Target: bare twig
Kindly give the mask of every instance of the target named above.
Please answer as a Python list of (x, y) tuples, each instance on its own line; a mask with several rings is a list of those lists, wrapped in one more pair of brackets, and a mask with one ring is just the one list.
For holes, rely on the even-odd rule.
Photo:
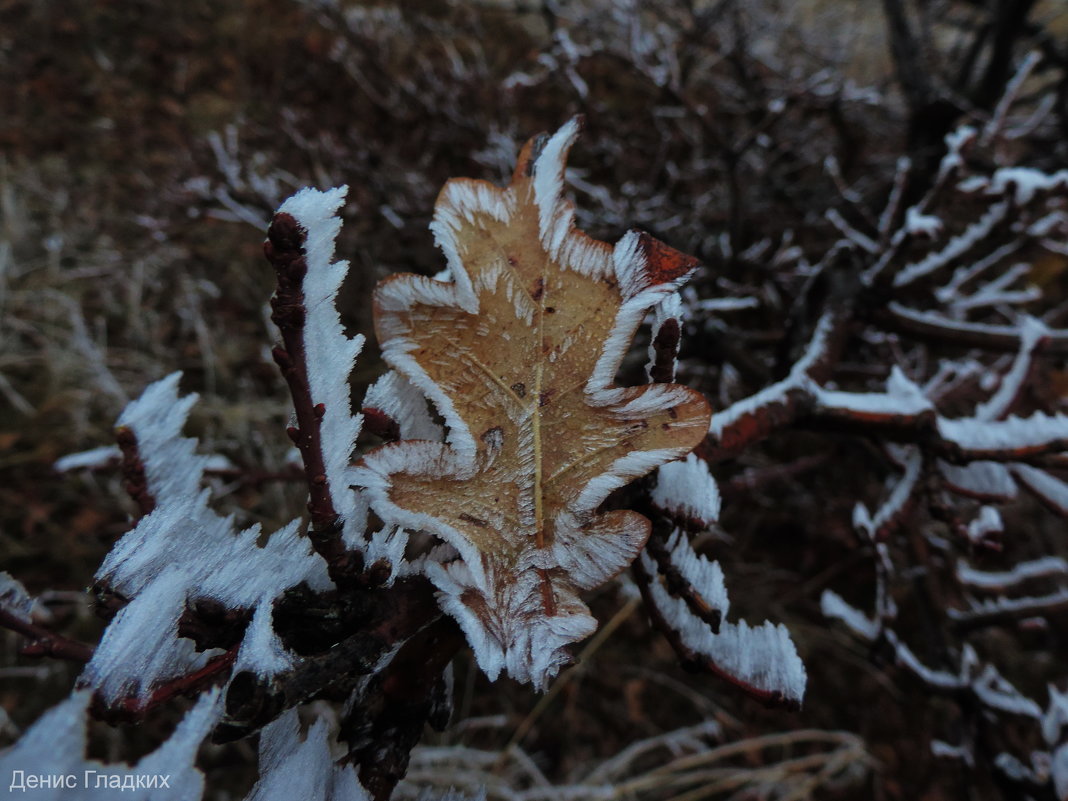
[(309, 536), (315, 549), (327, 563), (331, 578), (338, 582), (349, 581), (364, 568), (360, 554), (348, 551), (342, 539), (340, 518), (334, 507), (326, 475), (320, 431), (324, 408), (312, 402), (304, 340), (304, 325), (307, 312), (304, 306), (303, 280), (307, 270), (303, 247), (306, 234), (291, 215), (278, 212), (272, 221), (264, 247), (265, 255), (277, 272), (278, 286), (272, 301), (272, 320), (282, 333), (283, 345), (272, 352), (289, 387), (298, 426), (288, 429), (288, 434), (301, 453), (310, 495), (308, 506), (312, 523)]
[(91, 645), (85, 644), (48, 630), (21, 617), (0, 606), (0, 627), (9, 629), (25, 637), (29, 641), (19, 650), (24, 656), (51, 657), (86, 664), (92, 657), (94, 649)]

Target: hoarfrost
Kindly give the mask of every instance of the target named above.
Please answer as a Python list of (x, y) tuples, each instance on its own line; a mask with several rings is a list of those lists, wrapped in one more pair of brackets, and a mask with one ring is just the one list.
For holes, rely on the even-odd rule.
[(1005, 529), (998, 508), (991, 506), (982, 506), (977, 517), (969, 522), (967, 528), (968, 539), (975, 543), (982, 543), (993, 535), (1001, 534)]
[(369, 535), (363, 547), (366, 564), (371, 565), (378, 563), (384, 563), (390, 565), (390, 573), (384, 581), (382, 586), (390, 586), (399, 577), (412, 573), (416, 569), (406, 558), (406, 550), (409, 540), (409, 534), (403, 527), (392, 525), (384, 525), (382, 529)]
[(826, 212), (825, 216), (838, 230), (844, 237), (859, 248), (871, 254), (877, 254), (880, 249), (877, 243), (868, 236), (855, 228), (835, 209), (831, 209)]
[(336, 765), (330, 754), (329, 732), (326, 720), (321, 718), (313, 724), (304, 740), (300, 740), (300, 725), (297, 709), (291, 708), (262, 730), (259, 754), (259, 779), (245, 801), (348, 801), (369, 801), (369, 796), (360, 783), (351, 765)]
[(961, 184), (960, 188), (964, 191), (982, 191), (991, 195), (1003, 195), (1012, 191), (1015, 203), (1020, 206), (1029, 203), (1037, 193), (1053, 191), (1068, 186), (1068, 170), (1060, 170), (1052, 174), (1048, 174), (1036, 169), (1024, 167), (1004, 167), (996, 170), (991, 178), (971, 178)]
[(712, 609), (718, 611), (724, 619), (730, 608), (722, 570), (718, 562), (709, 560), (696, 552), (683, 532), (676, 530), (667, 541), (666, 545), (672, 564), (686, 581), (699, 593), (701, 597)]
[(713, 414), (710, 422), (709, 433), (716, 438), (721, 438), (724, 431), (733, 426), (741, 419), (758, 411), (766, 406), (777, 403), (785, 403), (790, 392), (802, 388), (809, 388), (814, 384), (807, 374), (824, 355), (828, 346), (828, 340), (834, 324), (834, 316), (830, 313), (824, 313), (816, 324), (816, 329), (804, 353), (793, 366), (789, 375), (783, 379), (750, 396), (733, 403), (727, 408)]
[(1040, 469), (1023, 464), (1013, 464), (1011, 468), (1012, 472), (1023, 485), (1061, 515), (1068, 516), (1068, 483)]
[(834, 591), (826, 589), (821, 596), (821, 610), (824, 616), (841, 622), (856, 635), (867, 642), (874, 642), (881, 631), (881, 626), (878, 621), (870, 618), (861, 611), (847, 603)]
[(23, 585), (8, 573), (0, 571), (0, 607), (25, 622), (30, 622), (36, 601), (28, 593)]
[(250, 671), (261, 677), (265, 677), (285, 671), (295, 663), (295, 656), (286, 650), (272, 627), (272, 599), (264, 598), (258, 605), (247, 628), (235, 661), (233, 670), (235, 674), (242, 671)]
[(177, 628), (190, 587), (190, 576), (178, 567), (171, 565), (139, 592), (116, 616), (107, 628), (91, 660), (86, 666), (79, 680), (79, 685), (97, 688), (106, 701), (113, 702), (130, 693), (135, 693), (141, 702), (147, 701), (153, 687), (167, 679), (189, 672), (203, 666), (212, 654), (208, 652), (197, 654), (192, 640), (178, 637)]
[[(203, 665), (208, 655), (195, 653), (192, 641), (177, 637), (177, 623), (189, 599), (211, 597), (229, 607), (250, 609), (269, 602), (285, 590), (306, 580), (314, 590), (330, 587), (323, 561), (311, 551), (308, 541), (300, 536), (300, 521), (294, 521), (271, 536), (263, 549), (256, 544), (260, 534), (258, 525), (236, 534), (232, 517), (221, 517), (208, 507), (209, 491), (200, 487), (209, 458), (195, 453), (196, 440), (181, 437), (181, 427), (196, 396), (178, 397), (178, 372), (149, 386), (121, 415), (118, 423), (134, 431), (150, 490), (156, 499), (155, 509), (117, 542), (98, 571), (97, 578), (131, 601), (112, 621), (80, 681), (99, 688), (108, 701), (134, 690), (143, 702), (155, 683)], [(267, 671), (266, 662), (257, 672)]]
[(954, 745), (938, 739), (932, 739), (930, 746), (932, 755), (940, 758), (961, 760), (970, 767), (974, 767), (974, 756), (971, 750), (965, 746), (959, 745)]
[(825, 389), (821, 387), (813, 387), (814, 396), (820, 405), (829, 410), (842, 410), (863, 416), (913, 416), (932, 410), (933, 406), (920, 387), (910, 380), (899, 367), (894, 366), (887, 381), (887, 391), (883, 393), (869, 393), (845, 392)]
[(957, 576), (962, 583), (977, 589), (992, 590), (1003, 590), (1032, 579), (1059, 576), (1068, 577), (1068, 561), (1060, 557), (1049, 556), (1017, 564), (1007, 571), (986, 571), (978, 570), (962, 562), (957, 565)]
[[(654, 307), (654, 315), (648, 353), (649, 360), (646, 366), (646, 375), (651, 381), (652, 377), (652, 371), (657, 361), (657, 352), (654, 344), (662, 328), (669, 320), (673, 320), (681, 326), (683, 314), (682, 300), (680, 294), (676, 292), (669, 295)], [(672, 376), (674, 376), (675, 364), (672, 363)]]
[(65, 776), (73, 774), (78, 780), (76, 785), (69, 787), (35, 788), (34, 798), (43, 801), (92, 801), (101, 797), (100, 790), (82, 779), (86, 772), (133, 780), (136, 776), (170, 775), (169, 788), (138, 788), (121, 795), (131, 801), (196, 801), (203, 795), (204, 777), (194, 764), (199, 746), (221, 715), (220, 693), (216, 690), (203, 694), (165, 743), (131, 767), (124, 764), (107, 764), (86, 758), (88, 709), (93, 693), (84, 690), (74, 692), (60, 704), (46, 712), (21, 738), (16, 744), (0, 756), (0, 776), (13, 776), (16, 770), (30, 775)]
[(122, 459), (122, 453), (118, 446), (110, 445), (91, 449), (67, 455), (57, 460), (52, 467), (58, 472), (66, 472), (81, 469), (102, 467)]
[(1016, 688), (1003, 678), (994, 666), (987, 664), (972, 681), (972, 688), (980, 700), (990, 708), (1035, 719), (1042, 719), (1042, 710), (1037, 703), (1019, 693)]
[(1050, 610), (1062, 607), (1068, 604), (1068, 588), (1063, 587), (1046, 595), (1015, 598), (1000, 597), (996, 599), (989, 599), (977, 603), (973, 601), (970, 608), (964, 611), (951, 608), (946, 610), (949, 619), (961, 621), (1004, 618), (1013, 618), (1020, 619), (1048, 614)]
[[(966, 321), (952, 318), (936, 311), (920, 310), (906, 306), (897, 301), (891, 301), (887, 306), (888, 311), (894, 316), (922, 328), (933, 328), (948, 332), (953, 332), (963, 335), (973, 335), (1011, 340), (1020, 340), (1020, 328), (1016, 325), (1001, 325)], [(1068, 338), (1065, 331), (1060, 329), (1050, 332), (1049, 339), (1063, 345)]]
[(927, 237), (932, 239), (938, 236), (943, 228), (943, 221), (937, 216), (924, 214), (915, 207), (911, 207), (906, 211), (905, 229), (910, 235)]
[(964, 465), (956, 465), (943, 461), (938, 461), (938, 468), (950, 488), (959, 493), (984, 500), (1008, 501), (1017, 496), (1017, 487), (1009, 467), (999, 462), (977, 460)]
[(1068, 417), (1060, 414), (1051, 415), (1038, 412), (1026, 418), (1011, 416), (1003, 420), (988, 421), (972, 418), (952, 419), (938, 418), (938, 429), (943, 438), (956, 444), (963, 450), (979, 455), (988, 453), (1015, 452), (1042, 449), (1061, 442), (1068, 442)]
[(1047, 744), (1052, 746), (1062, 742), (1068, 742), (1066, 728), (1068, 728), (1068, 692), (1062, 692), (1055, 686), (1051, 684), (1048, 688), (1049, 696), (1049, 704), (1042, 718), (1042, 735)]
[(873, 517), (862, 503), (855, 504), (853, 515), (853, 526), (873, 540), (881, 536), (884, 528), (903, 512), (911, 499), (913, 491), (921, 475), (924, 461), (922, 450), (914, 446), (901, 447), (900, 459), (904, 469), (904, 474), (894, 482), (893, 487), (887, 499), (879, 508)]
[(322, 404), (324, 411), (320, 424), (320, 438), (323, 460), (333, 506), (342, 519), (343, 537), (354, 543), (363, 532), (366, 522), (366, 509), (351, 488), (353, 482), (350, 458), (362, 425), (362, 415), (352, 415), (349, 378), (364, 343), (362, 334), (350, 339), (345, 335), (335, 303), (337, 293), (348, 270), (348, 262), (332, 262), (336, 239), (342, 223), (336, 212), (345, 200), (347, 186), (324, 191), (306, 188), (284, 202), (278, 211), (292, 215), (306, 233), (304, 248), (307, 268), (302, 285), (306, 315), (303, 328), (310, 396), (314, 405)]
[(425, 396), (409, 381), (395, 370), (390, 370), (368, 388), (363, 403), (364, 408), (375, 408), (385, 413), (398, 423), (401, 439), (440, 441), (444, 439), (444, 433), (441, 426), (432, 419)]
[(709, 471), (707, 464), (694, 454), (689, 454), (685, 459), (659, 466), (656, 485), (651, 494), (651, 500), (654, 505), (667, 513), (699, 522), (703, 526), (708, 526), (719, 519), (721, 502), (718, 486)]
[(596, 630), (596, 621), (576, 594), (557, 592), (555, 616), (546, 616), (542, 609), (543, 598), (541, 583), (535, 571), (522, 572), (513, 577), (497, 577), (491, 568), (478, 576), (462, 561), (445, 566), (427, 563), (427, 574), (439, 589), (439, 602), (444, 610), (457, 620), (465, 634), (481, 669), (493, 681), (503, 670), (518, 682), (532, 682), (537, 689), (544, 689), (549, 679), (569, 658), (564, 649), (569, 643), (585, 638)]
[(935, 670), (922, 663), (915, 654), (905, 643), (901, 642), (896, 633), (891, 629), (886, 629), (883, 634), (894, 648), (897, 664), (906, 668), (927, 684), (945, 690), (955, 690), (963, 688), (967, 684), (964, 680), (944, 670)]
[(1000, 419), (1010, 410), (1024, 383), (1030, 370), (1033, 352), (1044, 337), (1048, 336), (1049, 330), (1041, 321), (1026, 315), (1021, 320), (1019, 325), (1020, 339), (1020, 349), (1009, 371), (1002, 377), (1000, 386), (993, 396), (977, 407), (975, 416), (980, 420), (988, 421)]
[(1058, 798), (1068, 798), (1068, 737), (1065, 732), (1068, 725), (1068, 693), (1061, 692), (1051, 684), (1049, 688), (1050, 701), (1045, 714), (1042, 719), (1042, 730), (1044, 739), (1051, 750), (1050, 768)]
[[(426, 561), (425, 572), (439, 590), (439, 604), (460, 623), (482, 669), (492, 678), (502, 671), (542, 688), (567, 657), (563, 646), (591, 633), (596, 625), (577, 593), (608, 580), (634, 559), (648, 535), (648, 522), (632, 513), (596, 513), (609, 492), (688, 452), (669, 433), (700, 413), (700, 429), (704, 430), (704, 404), (690, 390), (663, 383), (636, 389), (614, 387), (617, 370), (648, 310), (662, 304), (663, 314), (675, 313), (677, 288), (688, 274), (662, 281), (649, 268), (645, 235), (628, 231), (612, 249), (573, 230), (574, 207), (563, 195), (565, 160), (580, 128), (574, 119), (529, 154), (534, 161), (503, 190), (478, 181), (450, 181), (436, 204), (433, 230), (449, 264), (450, 284), (409, 276), (387, 280), (376, 292), (376, 320), (385, 360), (437, 408), (449, 432), (446, 441), (410, 440), (385, 445), (365, 456), (353, 477), (386, 525), (431, 533), (455, 548), (460, 559), (446, 565)], [(572, 332), (547, 333), (567, 308), (565, 294), (602, 277), (618, 309), (589, 335), (598, 340), (590, 360), (575, 362), (578, 345)], [(517, 215), (537, 221), (538, 247), (519, 225), (513, 260), (476, 258), (470, 244), (474, 232), (499, 237)], [(469, 347), (435, 352), (422, 338), (455, 330), (453, 314), (477, 314)], [(506, 381), (500, 376), (513, 365), (486, 365), (480, 349), (496, 329), (509, 329), (517, 367)], [(533, 246), (542, 264), (538, 292), (519, 283), (525, 252)], [(576, 431), (582, 414), (601, 416), (587, 427), (592, 433), (544, 445), (548, 431)], [(488, 396), (476, 397), (482, 387), (457, 382), (460, 374), (485, 379)], [(650, 415), (680, 415), (679, 422), (650, 427)], [(542, 352), (548, 337), (555, 337), (557, 361)], [(564, 357), (583, 371), (575, 376), (560, 370)], [(546, 307), (542, 292), (556, 292), (560, 303)], [(556, 427), (543, 429), (543, 417)]]
[(1064, 744), (1054, 749), (1051, 755), (1050, 768), (1056, 794), (1059, 799), (1063, 799), (1068, 798), (1068, 744)]
[(940, 178), (951, 171), (958, 169), (963, 165), (963, 151), (972, 144), (978, 136), (978, 132), (973, 126), (961, 126), (947, 134), (944, 139), (947, 148), (947, 152), (940, 162), (939, 173)]
[(894, 277), (893, 286), (901, 288), (941, 269), (961, 257), (980, 242), (991, 234), (995, 227), (1003, 222), (1010, 210), (1009, 202), (1001, 201), (990, 206), (986, 213), (959, 235), (954, 237), (941, 249), (930, 254), (918, 262), (911, 263), (902, 268)]
[[(665, 619), (678, 634), (683, 644), (692, 651), (707, 658), (720, 671), (764, 693), (778, 695), (799, 704), (803, 698), (806, 682), (806, 671), (786, 628), (781, 624), (775, 625), (767, 622), (752, 628), (744, 620), (736, 624), (722, 623), (718, 633), (713, 633), (708, 624), (692, 613), (683, 599), (672, 597), (660, 581), (655, 579), (649, 585), (652, 600)], [(647, 574), (656, 576), (656, 566), (645, 553), (640, 557)]]

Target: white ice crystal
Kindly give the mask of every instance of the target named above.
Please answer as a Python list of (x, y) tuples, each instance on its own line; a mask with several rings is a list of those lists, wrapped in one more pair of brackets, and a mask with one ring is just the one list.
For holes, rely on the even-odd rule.
[(937, 462), (939, 469), (948, 485), (961, 494), (985, 500), (996, 500), (1005, 501), (1013, 499), (1017, 494), (1017, 487), (1009, 468), (1004, 463), (980, 460), (976, 460), (964, 465), (956, 465), (941, 461)]
[(1058, 556), (1047, 556), (1014, 565), (1011, 569), (1004, 571), (986, 571), (976, 569), (963, 562), (958, 563), (957, 570), (958, 579), (964, 584), (977, 589), (1000, 590), (1015, 586), (1031, 579), (1053, 576), (1068, 577), (1068, 561)]
[(836, 593), (829, 589), (824, 591), (821, 597), (821, 610), (824, 616), (841, 622), (856, 635), (867, 642), (873, 642), (878, 636), (881, 628), (878, 622), (846, 602)]
[(1068, 516), (1068, 483), (1043, 470), (1024, 464), (1014, 464), (1011, 468), (1012, 472), (1023, 485), (1049, 506), (1060, 514)]
[(303, 302), (306, 312), (303, 330), (310, 395), (313, 405), (322, 405), (324, 412), (320, 424), (320, 438), (325, 472), (334, 509), (341, 516), (345, 541), (358, 542), (366, 523), (366, 506), (353, 490), (351, 455), (362, 426), (362, 415), (352, 413), (348, 380), (364, 342), (362, 334), (351, 338), (345, 335), (335, 303), (337, 293), (348, 271), (348, 262), (332, 262), (336, 238), (342, 225), (337, 211), (344, 201), (347, 186), (322, 192), (311, 188), (304, 189), (283, 203), (278, 212), (292, 214), (306, 234), (304, 247), (307, 270), (302, 282)]
[(666, 546), (671, 563), (709, 606), (725, 618), (729, 609), (729, 602), (724, 581), (723, 571), (718, 562), (709, 560), (704, 556), (695, 552), (687, 537), (683, 532), (676, 529), (668, 539)]
[(653, 504), (668, 513), (697, 521), (706, 526), (718, 520), (720, 512), (720, 496), (718, 488), (709, 471), (707, 463), (694, 454), (690, 454), (684, 459), (663, 465), (658, 469), (656, 485), (651, 494)]
[(360, 783), (352, 766), (335, 764), (330, 752), (329, 731), (326, 720), (320, 717), (312, 726), (302, 742), (300, 738), (300, 723), (296, 708), (291, 708), (262, 730), (259, 753), (259, 780), (244, 801), (368, 801), (369, 796)]
[(945, 267), (962, 256), (993, 232), (996, 227), (1004, 221), (1010, 210), (1010, 204), (1006, 201), (1000, 201), (992, 204), (982, 216), (970, 225), (960, 234), (952, 238), (940, 249), (929, 254), (919, 261), (906, 265), (895, 275), (893, 283), (895, 287), (905, 287), (919, 279)]
[(1034, 351), (1043, 338), (1049, 334), (1049, 330), (1041, 321), (1029, 316), (1023, 316), (1019, 324), (1020, 348), (1011, 368), (1001, 379), (999, 387), (992, 397), (977, 407), (975, 416), (981, 420), (996, 420), (1008, 413), (1028, 376)]
[(410, 382), (403, 376), (394, 370), (390, 370), (368, 388), (363, 403), (364, 408), (377, 408), (398, 423), (400, 439), (440, 441), (445, 437), (442, 428), (431, 416), (426, 397)]
[(808, 374), (814, 365), (825, 355), (830, 335), (834, 325), (834, 314), (826, 313), (817, 321), (816, 328), (809, 343), (801, 357), (794, 364), (788, 376), (756, 393), (733, 403), (728, 407), (713, 414), (710, 421), (709, 432), (714, 438), (721, 438), (724, 432), (743, 418), (771, 404), (785, 404), (791, 391), (802, 389), (810, 389), (815, 385)]
[(110, 445), (70, 454), (59, 459), (52, 465), (57, 472), (66, 472), (81, 469), (103, 467), (111, 463), (121, 460), (122, 454), (118, 446)]
[(938, 421), (938, 429), (943, 438), (954, 443), (964, 450), (978, 454), (1037, 449), (1068, 440), (1068, 416), (1059, 414), (1051, 415), (1038, 412), (1026, 418), (1010, 416), (1003, 420), (989, 421), (975, 418), (947, 419), (941, 417)]
[(895, 365), (891, 369), (885, 392), (845, 392), (816, 387), (812, 389), (818, 403), (827, 410), (845, 411), (862, 416), (915, 416), (934, 408), (919, 386), (912, 382), (902, 370)]
[(924, 214), (914, 207), (910, 207), (906, 213), (905, 229), (913, 236), (922, 236), (933, 239), (942, 232), (943, 225), (942, 221), (938, 216)]
[(1055, 686), (1049, 685), (1050, 702), (1042, 719), (1042, 735), (1050, 749), (1050, 766), (1055, 790), (1058, 798), (1068, 798), (1068, 693), (1059, 691)]
[(1014, 686), (1001, 676), (997, 669), (992, 664), (986, 664), (971, 680), (971, 687), (981, 701), (990, 708), (1011, 714), (1040, 719), (1042, 715), (1041, 707), (1032, 700), (1022, 695)]
[(261, 677), (266, 677), (283, 672), (293, 666), (296, 661), (295, 655), (287, 651), (272, 627), (273, 613), (271, 599), (266, 597), (256, 606), (253, 616), (246, 630), (234, 663), (233, 672), (250, 671)]
[[(669, 320), (674, 320), (681, 327), (683, 312), (681, 295), (677, 292), (669, 295), (655, 306), (650, 341), (648, 348), (649, 361), (646, 367), (647, 377), (651, 378), (651, 371), (656, 362), (657, 354), (654, 343), (662, 328)], [(673, 362), (672, 373), (674, 373), (675, 365)]]
[(650, 583), (650, 594), (655, 605), (668, 624), (677, 632), (683, 644), (697, 654), (705, 657), (720, 671), (764, 693), (782, 695), (785, 699), (798, 703), (802, 700), (807, 680), (804, 666), (785, 626), (766, 622), (753, 628), (743, 621), (736, 624), (723, 622), (717, 634), (691, 611), (685, 600), (671, 596), (661, 581), (656, 579), (656, 566), (646, 553), (640, 556), (645, 571), (655, 579)]
[(23, 585), (6, 572), (0, 572), (0, 607), (25, 622), (30, 622), (36, 601), (28, 593)]
[(920, 448), (909, 446), (900, 449), (901, 461), (905, 473), (899, 478), (893, 480), (892, 488), (887, 498), (873, 516), (863, 504), (858, 502), (855, 506), (852, 519), (854, 527), (871, 539), (876, 538), (887, 524), (896, 518), (910, 501), (917, 482), (920, 478), (923, 464), (923, 454)]
[[(199, 801), (203, 793), (204, 777), (195, 765), (198, 747), (221, 716), (220, 692), (214, 690), (203, 694), (166, 741), (132, 767), (122, 763), (108, 764), (86, 758), (88, 714), (91, 692), (76, 691), (60, 704), (47, 712), (26, 732), (15, 745), (0, 755), (0, 775), (9, 783), (17, 771), (36, 776), (75, 776), (74, 786), (35, 788), (31, 796), (39, 801), (92, 801), (105, 797), (121, 797), (130, 801)], [(136, 787), (137, 778), (144, 780), (159, 776), (168, 776), (167, 787), (155, 780), (152, 787)], [(104, 787), (113, 786), (112, 791), (96, 787), (100, 776), (104, 778)], [(127, 789), (119, 789), (124, 780), (128, 782)]]
[[(192, 641), (178, 637), (177, 622), (190, 599), (211, 598), (230, 608), (254, 609), (271, 602), (285, 590), (305, 581), (318, 590), (330, 586), (323, 561), (311, 551), (308, 541), (300, 535), (300, 521), (295, 521), (271, 535), (265, 547), (258, 547), (259, 526), (238, 533), (232, 518), (219, 516), (208, 505), (209, 491), (200, 487), (209, 458), (195, 453), (196, 440), (181, 437), (181, 429), (195, 396), (178, 397), (178, 372), (152, 385), (124, 411), (118, 423), (134, 431), (155, 508), (113, 547), (96, 576), (131, 602), (113, 619), (80, 681), (100, 689), (109, 702), (134, 691), (143, 702), (154, 684), (201, 667), (210, 654), (196, 654)], [(247, 666), (264, 675), (281, 663), (276, 652), (267, 650), (264, 663)], [(256, 651), (245, 648), (246, 659)]]
[(113, 702), (135, 691), (140, 701), (147, 701), (154, 686), (166, 680), (201, 668), (212, 653), (197, 653), (191, 640), (177, 637), (178, 622), (186, 607), (186, 599), (189, 588), (189, 576), (177, 566), (170, 566), (148, 583), (112, 620), (79, 680), (80, 685), (97, 688), (105, 700)]
[(961, 184), (962, 191), (982, 191), (991, 195), (1003, 195), (1012, 190), (1015, 203), (1021, 205), (1029, 203), (1037, 193), (1053, 191), (1068, 186), (1068, 170), (1060, 170), (1051, 174), (1033, 168), (1021, 167), (1003, 167), (996, 170), (990, 178), (979, 177), (968, 179)]
[(980, 543), (992, 536), (1003, 532), (1004, 526), (999, 512), (996, 507), (986, 505), (980, 508), (978, 516), (969, 522), (967, 528), (967, 535), (972, 542)]

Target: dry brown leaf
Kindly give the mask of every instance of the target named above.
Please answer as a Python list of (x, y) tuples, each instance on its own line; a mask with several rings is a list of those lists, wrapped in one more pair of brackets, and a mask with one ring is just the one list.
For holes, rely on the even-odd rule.
[(427, 571), (440, 589), (443, 607), (460, 622), (483, 669), (493, 678), (504, 668), (512, 677), (542, 686), (568, 656), (562, 647), (590, 634), (597, 625), (577, 594), (615, 576), (638, 554), (648, 537), (650, 522), (633, 511), (597, 512), (609, 492), (692, 450), (707, 432), (710, 410), (700, 393), (671, 383), (624, 388), (612, 386), (621, 361), (648, 309), (672, 295), (696, 262), (639, 232), (628, 232), (615, 247), (592, 239), (573, 228), (573, 207), (561, 196), (565, 157), (579, 130), (575, 119), (552, 137), (533, 140), (523, 149), (510, 185), (503, 190), (482, 181), (450, 180), (437, 200), (433, 230), (448, 259), (449, 281), (400, 274), (381, 283), (375, 295), (375, 326), (385, 360), (434, 402), (449, 428), (448, 442), (404, 441), (382, 447), (365, 457), (362, 479), (377, 513), (389, 523), (432, 532), (456, 548), (460, 558), (446, 565), (428, 564)]

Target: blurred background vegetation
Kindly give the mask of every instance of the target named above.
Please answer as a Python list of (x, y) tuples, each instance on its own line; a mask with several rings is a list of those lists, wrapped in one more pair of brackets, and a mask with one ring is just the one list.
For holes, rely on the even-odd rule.
[[(1019, 162), (1048, 169), (1068, 163), (1068, 10), (1062, 0), (877, 2), (663, 0), (345, 2), (341, 0), (0, 0), (0, 564), (36, 592), (47, 590), (59, 625), (92, 642), (100, 630), (79, 595), (110, 545), (125, 529), (128, 511), (116, 474), (57, 475), (50, 465), (63, 454), (109, 443), (112, 421), (145, 384), (175, 370), (184, 370), (183, 390), (202, 393), (188, 430), (243, 470), (278, 471), (287, 463), (287, 395), (267, 352), (275, 338), (266, 307), (274, 276), (259, 252), (267, 218), (280, 201), (302, 185), (350, 187), (339, 254), (353, 262), (342, 313), (352, 330), (370, 333), (369, 298), (374, 282), (395, 271), (437, 272), (442, 263), (427, 229), (436, 192), (451, 175), (504, 180), (521, 141), (582, 112), (588, 124), (568, 173), (582, 228), (609, 241), (635, 225), (700, 258), (707, 267), (696, 285), (703, 298), (728, 295), (741, 284), (766, 283), (783, 301), (755, 326), (774, 341), (803, 275), (777, 276), (775, 255), (795, 246), (815, 256), (839, 236), (824, 213), (843, 204), (843, 187), (873, 209), (881, 209), (902, 154), (928, 172), (953, 124), (988, 117), (1015, 65), (1033, 48), (1045, 55), (1021, 102), (1057, 104), (1059, 111), (1020, 144)], [(735, 740), (810, 727), (857, 733), (857, 782), (812, 784), (816, 797), (923, 799), (996, 797), (981, 765), (974, 774), (930, 756), (929, 742), (954, 726), (948, 705), (907, 694), (819, 616), (819, 591), (858, 562), (847, 522), (855, 495), (826, 494), (815, 519), (766, 492), (727, 513), (731, 543), (720, 552), (739, 613), (788, 623), (810, 671), (809, 698), (800, 713), (763, 710), (707, 678), (687, 676), (638, 614), (630, 614), (535, 718), (536, 695), (506, 683), (491, 689), (467, 663), (457, 671), (459, 727), (440, 741), (500, 749), (528, 719), (522, 742), (548, 780), (560, 782), (636, 740), (712, 718)], [(0, 745), (7, 742), (72, 685), (74, 669), (17, 657), (17, 637), (0, 634)], [(237, 478), (217, 486), (221, 504), (273, 530), (300, 507), (299, 486)], [(790, 740), (743, 754), (746, 770), (795, 755)], [(354, 398), (383, 369), (371, 342), (354, 377)], [(910, 53), (894, 53), (893, 9), (911, 20)], [(253, 753), (246, 743), (216, 760), (227, 766)], [(593, 600), (606, 621), (620, 605), (611, 597)], [(1062, 646), (1033, 657), (1065, 665)], [(691, 347), (690, 359), (716, 358)]]

